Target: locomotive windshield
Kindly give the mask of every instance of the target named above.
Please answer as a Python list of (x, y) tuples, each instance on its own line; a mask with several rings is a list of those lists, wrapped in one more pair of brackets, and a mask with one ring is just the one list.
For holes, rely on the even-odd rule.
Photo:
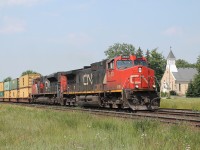
[(133, 64), (131, 60), (121, 60), (117, 61), (117, 68), (120, 69), (125, 69), (133, 66)]
[(138, 60), (140, 59), (134, 61), (134, 65), (137, 65), (148, 66), (146, 61), (144, 60)]

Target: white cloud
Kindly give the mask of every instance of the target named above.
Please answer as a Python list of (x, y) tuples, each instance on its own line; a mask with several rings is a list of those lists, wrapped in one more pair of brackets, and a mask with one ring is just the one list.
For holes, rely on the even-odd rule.
[(183, 31), (181, 27), (171, 27), (167, 29), (163, 32), (164, 35), (171, 36), (179, 36), (183, 34)]
[(25, 32), (26, 30), (26, 23), (22, 20), (17, 19), (8, 17), (4, 17), (3, 20), (3, 24), (4, 25), (0, 26), (0, 34), (11, 34)]
[(38, 3), (42, 1), (45, 1), (43, 0), (0, 0), (0, 6), (7, 6), (20, 5), (31, 6)]

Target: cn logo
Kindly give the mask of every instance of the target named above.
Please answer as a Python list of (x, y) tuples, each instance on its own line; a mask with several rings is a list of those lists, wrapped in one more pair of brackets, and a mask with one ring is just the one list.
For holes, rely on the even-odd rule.
[(136, 84), (136, 79), (140, 76), (138, 75), (131, 75), (130, 78), (130, 83), (132, 84)]
[(93, 82), (93, 75), (91, 74), (86, 74), (84, 75), (83, 76), (83, 85), (89, 85), (89, 82), (92, 86)]

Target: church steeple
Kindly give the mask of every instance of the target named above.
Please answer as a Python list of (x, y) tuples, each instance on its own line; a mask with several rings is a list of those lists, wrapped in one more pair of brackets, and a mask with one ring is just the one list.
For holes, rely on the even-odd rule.
[(167, 64), (166, 69), (169, 69), (171, 73), (172, 72), (178, 72), (175, 62), (176, 62), (176, 59), (171, 49), (171, 48), (170, 46), (170, 51), (168, 56), (167, 59)]
[(171, 49), (171, 46), (170, 49), (170, 53), (168, 55), (167, 59), (176, 59)]

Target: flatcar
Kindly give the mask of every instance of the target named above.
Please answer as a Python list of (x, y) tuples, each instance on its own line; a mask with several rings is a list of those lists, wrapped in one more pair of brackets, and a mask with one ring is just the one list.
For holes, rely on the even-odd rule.
[(134, 55), (128, 56), (118, 56), (112, 59), (103, 60), (99, 62), (93, 63), (89, 66), (86, 66), (81, 69), (74, 70), (61, 72), (57, 72), (47, 76), (43, 76), (35, 79), (33, 81), (31, 98), (31, 102), (37, 102), (58, 103), (62, 105), (69, 105), (74, 106), (78, 105), (83, 106), (104, 107), (109, 108), (129, 108), (133, 110), (154, 110), (159, 108), (160, 104), (160, 98), (156, 88), (156, 80), (154, 70), (148, 67), (148, 62), (144, 57), (138, 58)]

